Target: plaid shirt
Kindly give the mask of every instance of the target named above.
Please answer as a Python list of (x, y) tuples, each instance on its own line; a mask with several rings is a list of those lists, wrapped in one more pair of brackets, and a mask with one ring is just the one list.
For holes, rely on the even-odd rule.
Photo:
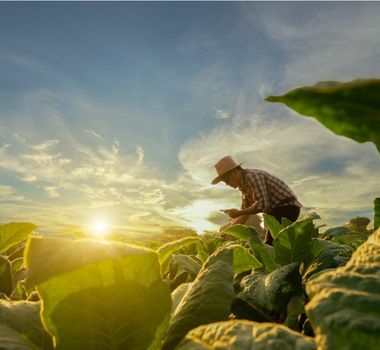
[(292, 205), (302, 207), (302, 205), (298, 200), (294, 192), (290, 189), (288, 185), (278, 178), (265, 171), (257, 169), (244, 169), (240, 187), (239, 188), (242, 195), (242, 202), (241, 209), (244, 209), (256, 204), (256, 208), (261, 212), (268, 213), (275, 208), (284, 205)]

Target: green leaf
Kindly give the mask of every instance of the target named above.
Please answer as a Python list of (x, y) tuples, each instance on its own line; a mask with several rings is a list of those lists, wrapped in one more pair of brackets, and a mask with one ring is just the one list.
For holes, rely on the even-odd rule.
[(172, 350), (190, 330), (200, 325), (227, 319), (234, 296), (234, 291), (232, 282), (233, 278), (233, 272), (232, 268), (233, 258), (233, 249), (226, 247), (218, 250), (210, 256), (178, 306), (171, 320), (162, 350)]
[(194, 279), (196, 276), (201, 268), (201, 265), (195, 260), (189, 256), (187, 255), (179, 254), (176, 254), (172, 255), (172, 264), (177, 265), (179, 266), (180, 270), (185, 271), (191, 274)]
[(28, 241), (26, 249), (26, 263), (28, 270), (27, 286), (35, 285), (43, 302), (42, 316), (47, 329), (53, 336), (58, 348), (71, 350), (82, 349), (158, 349), (168, 324), (171, 306), (169, 287), (160, 279), (160, 269), (157, 253), (152, 250), (123, 243), (88, 240), (66, 240), (55, 238), (33, 238)]
[(365, 142), (370, 141), (374, 142), (380, 153), (380, 135), (379, 131), (380, 109), (380, 79), (369, 79), (367, 80), (356, 80), (349, 82), (342, 83), (338, 82), (321, 82), (311, 87), (303, 87), (294, 89), (281, 96), (270, 96), (265, 99), (270, 102), (282, 102), (299, 113), (304, 115), (313, 117), (336, 134), (348, 137), (358, 142)]
[(280, 287), (282, 286), (289, 274), (293, 272), (298, 265), (296, 262), (279, 268), (268, 274), (262, 271), (254, 271), (249, 275), (244, 277), (240, 283), (243, 290), (238, 296), (244, 300), (253, 301), (263, 307), (272, 310), (276, 307), (276, 299), (280, 292)]
[(8, 296), (10, 295), (13, 289), (13, 278), (11, 268), (11, 264), (7, 257), (0, 255), (0, 293), (4, 293)]
[[(26, 344), (33, 343), (40, 349), (46, 350), (53, 349), (53, 345), (51, 337), (43, 328), (40, 318), (40, 303), (23, 301), (14, 301), (0, 300), (0, 319), (3, 324), (10, 328), (15, 332), (19, 333), (25, 341), (23, 342)], [(4, 327), (0, 332), (7, 331)], [(10, 336), (15, 335), (15, 333), (10, 332)], [(4, 344), (0, 341), (0, 348)]]
[(234, 274), (238, 274), (242, 272), (250, 270), (254, 268), (260, 268), (264, 266), (258, 260), (258, 259), (247, 250), (247, 249), (240, 245), (230, 245), (231, 249), (233, 249), (233, 270)]
[(294, 330), (298, 331), (299, 329), (299, 318), (302, 313), (304, 313), (304, 309), (305, 299), (304, 295), (297, 295), (293, 297), (292, 297), (289, 302), (287, 306), (287, 316), (284, 322), (284, 325)]
[(380, 329), (380, 228), (368, 238), (369, 239), (356, 250), (347, 264), (332, 271), (330, 270), (317, 275), (306, 283), (306, 290), (311, 300), (306, 306), (306, 311), (311, 323), (321, 350), (328, 349), (378, 349)]
[(36, 350), (40, 349), (31, 342), (26, 339), (23, 335), (17, 332), (4, 324), (0, 324), (0, 350)]
[[(347, 256), (351, 255), (353, 250), (350, 246), (344, 245), (340, 245), (327, 240), (319, 239), (312, 239), (311, 247), (310, 251), (312, 256), (304, 262), (306, 263), (303, 265), (302, 272), (303, 284), (313, 275), (323, 270), (329, 268), (336, 267), (340, 264), (336, 259), (340, 257), (339, 255)], [(344, 260), (345, 262), (348, 258)]]
[(241, 239), (250, 243), (253, 252), (258, 261), (263, 265), (266, 271), (270, 272), (276, 269), (277, 265), (274, 258), (274, 252), (273, 247), (267, 245), (262, 242), (257, 233), (252, 227), (243, 225), (233, 225), (224, 232), (234, 237)]
[(269, 229), (270, 233), (274, 239), (275, 238), (276, 238), (280, 230), (281, 230), (285, 227), (280, 223), (278, 222), (276, 218), (272, 216), (267, 214), (263, 214), (264, 222), (265, 226)]
[(313, 238), (311, 242), (310, 249), (310, 251), (312, 259), (317, 258), (319, 255), (328, 251), (333, 253), (336, 254), (345, 253), (345, 254), (349, 253), (350, 254), (353, 250), (350, 246), (337, 244), (328, 240)]
[(186, 237), (184, 238), (170, 242), (161, 246), (157, 251), (159, 259), (160, 264), (162, 268), (162, 272), (165, 276), (169, 269), (169, 260), (172, 254), (190, 245), (194, 244), (198, 244), (202, 243), (201, 239), (198, 237)]
[(0, 254), (15, 245), (23, 241), (28, 237), (31, 232), (37, 228), (34, 224), (30, 223), (9, 223), (0, 225)]
[(190, 288), (193, 282), (189, 282), (187, 283), (183, 283), (176, 288), (171, 294), (172, 306), (172, 314), (174, 314), (174, 313), (184, 296)]
[(314, 226), (312, 220), (300, 220), (295, 222), (291, 225), (281, 230), (277, 236), (273, 241), (273, 245), (277, 262), (282, 265), (286, 265), (295, 262), (300, 263), (310, 255), (310, 247)]
[(338, 236), (337, 236), (332, 239), (332, 241), (340, 245), (343, 245), (350, 246), (355, 249), (356, 249), (368, 239), (369, 235), (366, 233), (350, 233)]
[(380, 198), (375, 198), (374, 203), (374, 229), (377, 229), (380, 225)]
[(229, 321), (214, 323), (198, 327), (190, 331), (175, 350), (207, 350), (211, 349), (226, 350), (252, 350), (257, 349), (306, 350), (316, 350), (316, 345), (314, 339), (303, 335), (292, 330), (282, 325), (273, 323), (261, 323), (243, 320), (233, 320)]
[(325, 239), (330, 239), (334, 237), (346, 234), (350, 232), (349, 228), (348, 228), (344, 226), (335, 226), (337, 227), (332, 227), (328, 229), (324, 232), (323, 237)]

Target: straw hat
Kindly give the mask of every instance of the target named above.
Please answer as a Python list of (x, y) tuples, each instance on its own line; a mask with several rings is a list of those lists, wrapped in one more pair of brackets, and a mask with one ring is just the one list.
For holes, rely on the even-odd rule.
[(244, 163), (237, 164), (233, 159), (231, 156), (226, 156), (221, 159), (214, 165), (218, 176), (212, 180), (211, 184), (215, 185), (221, 181), (222, 181), (224, 175)]

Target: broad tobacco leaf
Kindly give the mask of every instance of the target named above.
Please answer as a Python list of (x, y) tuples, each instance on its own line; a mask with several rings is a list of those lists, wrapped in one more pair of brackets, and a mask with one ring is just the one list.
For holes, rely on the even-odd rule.
[(26, 263), (28, 270), (27, 285), (30, 287), (35, 285), (43, 303), (42, 314), (44, 325), (53, 337), (55, 345), (59, 348), (72, 350), (93, 349), (159, 349), (161, 341), (167, 327), (170, 315), (171, 303), (168, 286), (161, 280), (157, 253), (153, 250), (117, 242), (107, 242), (92, 240), (66, 240), (55, 238), (30, 238), (26, 248)]
[(233, 287), (233, 249), (226, 247), (218, 250), (210, 256), (194, 281), (186, 292), (176, 309), (172, 318), (170, 324), (162, 349), (167, 350), (173, 349), (190, 330), (203, 324), (225, 320), (228, 318), (232, 302), (235, 294)]
[(352, 247), (354, 249), (356, 249), (368, 239), (369, 235), (370, 234), (364, 233), (349, 233), (347, 234), (341, 235), (333, 238), (332, 241), (340, 245), (344, 245)]
[(0, 293), (4, 293), (8, 296), (10, 295), (13, 289), (13, 278), (12, 273), (11, 264), (8, 258), (4, 256), (0, 255)]
[(380, 198), (375, 198), (374, 203), (374, 228), (377, 229), (380, 225)]
[[(302, 267), (302, 278), (304, 284), (312, 276), (317, 273), (325, 269), (339, 266), (341, 262), (347, 262), (353, 251), (352, 247), (345, 245), (341, 245), (327, 240), (321, 239), (312, 239), (310, 251), (311, 253), (310, 259), (304, 259), (306, 260)], [(346, 258), (341, 261), (342, 257), (346, 257)]]
[(331, 239), (334, 237), (335, 237), (346, 234), (350, 232), (350, 229), (344, 226), (337, 226), (327, 229), (323, 234), (323, 239)]
[(358, 142), (362, 142), (373, 141), (380, 153), (380, 131), (380, 79), (369, 79), (367, 80), (356, 80), (349, 82), (342, 83), (338, 82), (322, 82), (310, 87), (303, 87), (294, 89), (281, 96), (270, 96), (265, 99), (270, 102), (282, 102), (299, 113), (304, 115), (313, 117), (336, 134), (348, 137)]
[(238, 296), (244, 300), (253, 301), (259, 305), (270, 310), (276, 309), (276, 299), (281, 292), (280, 288), (286, 280), (289, 274), (293, 272), (297, 268), (298, 264), (296, 263), (291, 263), (291, 264), (280, 267), (270, 273), (267, 273), (263, 271), (254, 271), (249, 275), (245, 276), (240, 283), (243, 290)]
[(180, 269), (180, 271), (185, 271), (189, 273), (194, 279), (197, 274), (201, 268), (201, 264), (191, 257), (187, 255), (181, 254), (173, 254), (172, 257), (171, 261), (172, 265), (177, 265)]
[(28, 237), (31, 232), (38, 227), (31, 223), (8, 223), (6, 224), (0, 225), (0, 254), (15, 245), (22, 242)]
[[(0, 349), (39, 349), (48, 350), (53, 349), (53, 344), (51, 336), (43, 329), (40, 317), (41, 304), (37, 302), (1, 300), (0, 301), (0, 318), (1, 322), (0, 327)], [(8, 347), (3, 347), (5, 343)]]
[(4, 324), (0, 324), (0, 349), (3, 350), (39, 350), (41, 349), (34, 344), (28, 340), (21, 334)]
[(251, 227), (244, 225), (234, 225), (223, 232), (227, 233), (227, 234), (237, 238), (241, 239), (250, 243), (251, 248), (254, 255), (257, 259), (263, 266), (268, 273), (276, 269), (278, 265), (275, 261), (273, 247), (264, 244), (260, 238), (255, 230)]
[(263, 216), (265, 227), (267, 227), (269, 229), (270, 233), (273, 238), (276, 238), (278, 234), (284, 227), (285, 226), (278, 222), (276, 218), (272, 216), (267, 214), (263, 214)]
[(273, 245), (277, 262), (282, 265), (286, 265), (295, 262), (301, 263), (302, 262), (309, 257), (312, 237), (314, 229), (313, 221), (308, 219), (306, 220), (300, 220), (285, 228), (279, 232), (277, 236), (273, 241)]
[(162, 276), (166, 275), (169, 270), (169, 264), (171, 255), (180, 250), (193, 244), (199, 244), (197, 245), (203, 244), (201, 239), (198, 237), (186, 237), (181, 239), (167, 243), (161, 246), (157, 251), (162, 271)]
[(379, 348), (380, 338), (380, 229), (378, 229), (353, 254), (347, 264), (332, 271), (323, 272), (310, 279), (306, 285), (306, 290), (311, 300), (306, 306), (306, 312), (315, 333), (318, 344), (318, 349), (324, 350), (343, 349), (361, 349), (374, 350)]
[(211, 349), (226, 350), (266, 350), (270, 349), (293, 350), (316, 350), (316, 345), (314, 339), (303, 335), (288, 328), (280, 324), (266, 322), (262, 323), (244, 320), (232, 320), (229, 321), (213, 323), (195, 328), (189, 332), (176, 349), (177, 350), (207, 350)]
[(233, 270), (234, 274), (238, 274), (242, 272), (263, 267), (263, 266), (258, 259), (247, 250), (247, 249), (240, 245), (236, 244), (237, 245), (231, 245), (230, 247), (233, 251)]

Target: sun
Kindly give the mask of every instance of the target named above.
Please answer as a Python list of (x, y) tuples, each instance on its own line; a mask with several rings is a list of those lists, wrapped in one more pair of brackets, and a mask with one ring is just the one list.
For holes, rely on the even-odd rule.
[(109, 231), (110, 227), (109, 223), (104, 220), (97, 220), (91, 225), (90, 229), (92, 234), (93, 234), (100, 237), (106, 235)]

